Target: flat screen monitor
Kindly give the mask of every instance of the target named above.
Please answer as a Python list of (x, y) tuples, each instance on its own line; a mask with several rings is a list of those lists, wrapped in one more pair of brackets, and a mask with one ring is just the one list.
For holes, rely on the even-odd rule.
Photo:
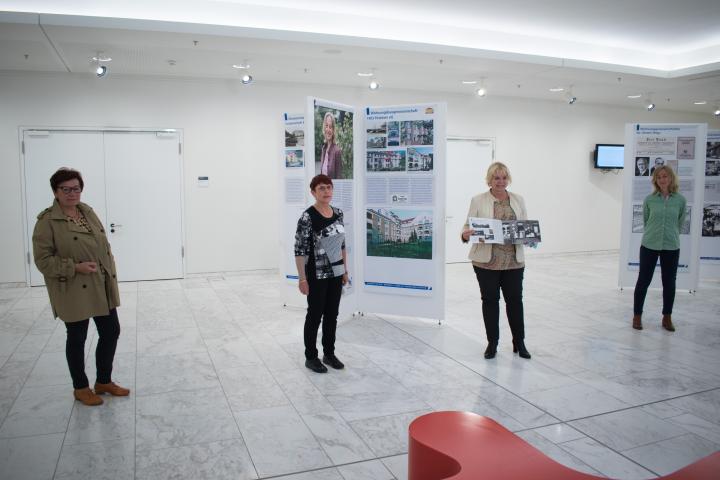
[(624, 168), (624, 145), (618, 144), (596, 144), (596, 148), (594, 154), (595, 168), (606, 169), (620, 169)]

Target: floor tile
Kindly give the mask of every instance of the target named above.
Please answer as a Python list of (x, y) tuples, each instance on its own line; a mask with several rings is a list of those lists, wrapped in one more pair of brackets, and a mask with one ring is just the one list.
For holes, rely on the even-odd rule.
[(64, 433), (6, 439), (0, 439), (0, 469), (4, 478), (15, 480), (52, 480), (60, 453), (62, 445)]
[(79, 445), (67, 445), (63, 446), (54, 479), (59, 480), (70, 480), (84, 478), (89, 478), (101, 480), (134, 480), (135, 464), (135, 451), (134, 438), (125, 440), (109, 441)]

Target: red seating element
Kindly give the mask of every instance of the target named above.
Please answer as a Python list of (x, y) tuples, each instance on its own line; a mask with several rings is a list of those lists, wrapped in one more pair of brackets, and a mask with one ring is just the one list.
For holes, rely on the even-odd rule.
[[(427, 414), (416, 418), (409, 426), (408, 480), (606, 480), (608, 479), (576, 471), (556, 462), (492, 419), (468, 412), (446, 411)], [(716, 452), (686, 467), (659, 479), (664, 480), (720, 480), (720, 452)]]

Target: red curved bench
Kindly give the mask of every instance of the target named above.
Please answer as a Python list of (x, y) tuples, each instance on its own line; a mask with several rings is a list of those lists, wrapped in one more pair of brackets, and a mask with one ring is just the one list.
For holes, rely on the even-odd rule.
[[(444, 411), (431, 413), (416, 418), (409, 426), (408, 480), (480, 480), (484, 479), (519, 480), (607, 480), (606, 478), (579, 472), (556, 462), (492, 419), (468, 412)], [(716, 452), (680, 470), (659, 479), (665, 480), (720, 480), (720, 452)]]

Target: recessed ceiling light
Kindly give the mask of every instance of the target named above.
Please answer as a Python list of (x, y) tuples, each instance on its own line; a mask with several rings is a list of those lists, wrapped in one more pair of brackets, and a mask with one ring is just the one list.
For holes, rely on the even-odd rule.
[(643, 96), (640, 94), (634, 94), (630, 95), (627, 95), (627, 98), (632, 99), (642, 98), (641, 97)]
[(464, 80), (463, 79), (462, 84), (469, 85), (473, 85), (477, 84), (477, 81), (475, 80)]
[(101, 54), (96, 55), (98, 56), (92, 57), (93, 62), (94, 61), (99, 62), (108, 62), (112, 61), (112, 58), (110, 57), (105, 56)]
[(380, 84), (376, 81), (374, 81), (374, 80), (370, 82), (369, 87), (370, 90), (376, 90), (380, 88)]
[(240, 64), (233, 64), (232, 67), (236, 69), (249, 69), (250, 67), (251, 66), (247, 63), (244, 63)]
[(487, 92), (486, 88), (484, 87), (479, 87), (476, 92), (477, 96), (482, 97), (486, 96)]
[(375, 74), (372, 72), (357, 72), (357, 76), (364, 77), (371, 77)]
[(563, 87), (554, 87), (549, 89), (550, 92), (561, 92), (565, 90)]
[(707, 101), (695, 101), (694, 104), (697, 105), (706, 105), (707, 103)]

